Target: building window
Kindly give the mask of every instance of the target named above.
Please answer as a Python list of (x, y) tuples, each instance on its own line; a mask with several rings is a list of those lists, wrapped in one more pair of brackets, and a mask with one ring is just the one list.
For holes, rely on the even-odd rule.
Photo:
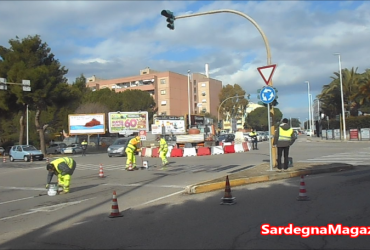
[(202, 92), (202, 96), (205, 96), (207, 94), (204, 92)]
[(196, 92), (196, 88), (194, 86), (194, 95)]
[(195, 87), (196, 84), (196, 80), (193, 81)]
[(166, 101), (161, 101), (161, 105), (164, 106), (166, 105)]
[(165, 95), (166, 94), (166, 90), (161, 90), (161, 95)]
[(202, 87), (206, 87), (206, 83), (202, 83), (201, 85)]
[(202, 113), (206, 113), (207, 109), (206, 111), (206, 108), (203, 108), (202, 111)]
[(202, 103), (206, 103), (206, 99), (204, 99), (203, 98)]
[(166, 84), (166, 79), (160, 79), (160, 83), (162, 84)]

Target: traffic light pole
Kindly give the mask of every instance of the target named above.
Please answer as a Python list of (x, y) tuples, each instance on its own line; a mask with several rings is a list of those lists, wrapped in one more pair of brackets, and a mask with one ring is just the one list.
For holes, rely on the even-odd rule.
[[(197, 13), (178, 16), (175, 17), (175, 20), (180, 19), (198, 16), (214, 14), (223, 13), (229, 13), (236, 14), (245, 18), (253, 24), (257, 29), (261, 35), (264, 41), (266, 49), (267, 55), (267, 65), (271, 65), (271, 54), (269, 44), (267, 38), (262, 30), (256, 22), (250, 17), (242, 12), (228, 9), (220, 9), (222, 10), (217, 10)], [(272, 105), (268, 105), (269, 125), (271, 138), (269, 138), (270, 152), (270, 167), (271, 171), (273, 169), (271, 168), (276, 166), (276, 148), (272, 148), (272, 141), (274, 137), (275, 133), (275, 127), (273, 121), (274, 113), (274, 109)], [(272, 81), (271, 79), (268, 85), (272, 87), (273, 85)]]

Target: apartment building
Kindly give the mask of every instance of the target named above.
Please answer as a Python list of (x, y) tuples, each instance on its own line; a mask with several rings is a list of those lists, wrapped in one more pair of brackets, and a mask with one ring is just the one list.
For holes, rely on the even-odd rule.
[(217, 110), (219, 103), (218, 96), (222, 88), (222, 82), (208, 77), (208, 69), (205, 74), (195, 73), (189, 75), (184, 75), (169, 71), (161, 72), (148, 68), (141, 70), (139, 75), (127, 77), (106, 80), (98, 78), (94, 76), (87, 79), (86, 86), (94, 90), (108, 88), (118, 92), (124, 91), (130, 89), (137, 89), (148, 92), (154, 99), (158, 108), (158, 115), (163, 115), (182, 116), (189, 113), (189, 101), (188, 88), (190, 93), (190, 111), (193, 115), (208, 112), (217, 117)]
[[(243, 114), (241, 110), (238, 110), (235, 121), (236, 123), (236, 128), (237, 130), (241, 130), (244, 128), (244, 124), (248, 115), (249, 114), (257, 108), (261, 107), (265, 107), (264, 106), (250, 101), (245, 111), (245, 114)], [(228, 114), (223, 122), (223, 129), (226, 130), (232, 131), (232, 125), (231, 118)]]

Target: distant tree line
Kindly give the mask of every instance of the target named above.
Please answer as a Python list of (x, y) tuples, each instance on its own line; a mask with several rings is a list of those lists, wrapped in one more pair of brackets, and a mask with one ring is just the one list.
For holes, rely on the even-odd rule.
[(57, 138), (63, 130), (68, 131), (68, 114), (101, 113), (106, 113), (106, 119), (108, 112), (121, 111), (148, 111), (151, 120), (155, 111), (156, 104), (149, 93), (138, 90), (129, 90), (117, 93), (109, 89), (94, 91), (86, 87), (86, 79), (82, 73), (72, 84), (68, 83), (65, 75), (69, 72), (55, 57), (48, 45), (42, 41), (39, 34), (21, 39), (17, 38), (9, 40), (10, 48), (0, 46), (0, 78), (6, 78), (8, 83), (22, 83), (22, 80), (31, 80), (31, 92), (22, 91), (22, 86), (11, 84), (7, 85), (7, 90), (0, 90), (0, 145), (4, 146), (16, 144), (26, 144), (26, 111), (28, 105), (29, 135), (29, 143), (38, 147), (45, 153), (46, 141)]

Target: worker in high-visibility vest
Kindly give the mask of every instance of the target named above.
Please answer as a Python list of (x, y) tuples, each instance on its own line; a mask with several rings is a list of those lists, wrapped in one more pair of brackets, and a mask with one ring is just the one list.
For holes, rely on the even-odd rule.
[(71, 177), (74, 172), (76, 168), (76, 162), (74, 159), (67, 157), (62, 157), (50, 162), (46, 167), (48, 171), (47, 181), (46, 188), (49, 188), (49, 185), (52, 179), (53, 175), (57, 175), (58, 177), (58, 185), (63, 187), (63, 191), (58, 193), (61, 194), (65, 194), (69, 193), (70, 189), (70, 183)]
[(291, 145), (295, 142), (296, 137), (294, 136), (294, 132), (292, 128), (290, 126), (287, 118), (284, 118), (278, 128), (276, 129), (274, 139), (273, 145), (277, 147), (277, 151), (278, 155), (277, 164), (278, 172), (282, 172), (282, 165), (281, 160), (283, 152), (284, 154), (284, 166), (283, 171), (287, 171), (288, 170), (289, 162), (289, 149)]
[(251, 137), (252, 142), (252, 146), (253, 150), (258, 150), (257, 145), (257, 140), (258, 142), (257, 135), (257, 134), (255, 130), (253, 128), (249, 134), (250, 139)]
[(85, 139), (84, 141), (83, 139), (83, 142), (81, 144), (82, 152), (82, 156), (86, 156), (86, 151), (88, 144)]
[(168, 161), (166, 156), (168, 152), (168, 145), (164, 137), (165, 136), (158, 136), (156, 140), (160, 142), (159, 152), (159, 155), (162, 161), (162, 169), (164, 170), (166, 165), (168, 165)]
[(128, 170), (132, 170), (137, 169), (136, 166), (136, 161), (135, 152), (139, 152), (141, 151), (140, 144), (140, 136), (136, 136), (130, 140), (125, 150), (125, 151), (127, 155), (126, 165), (125, 169)]

